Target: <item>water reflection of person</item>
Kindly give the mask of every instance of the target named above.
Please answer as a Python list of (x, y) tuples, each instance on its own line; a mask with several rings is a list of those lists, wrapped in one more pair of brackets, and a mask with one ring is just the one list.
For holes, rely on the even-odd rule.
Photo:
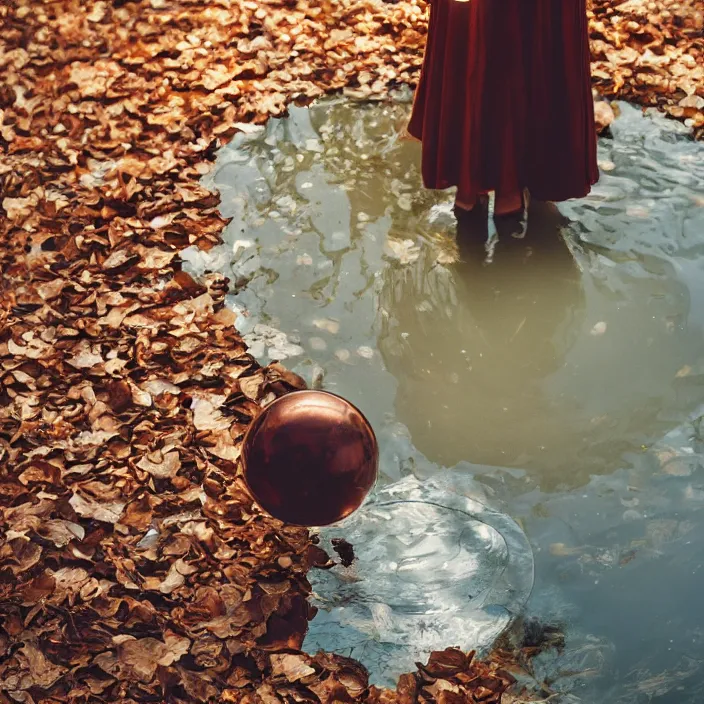
[(542, 387), (547, 377), (564, 363), (564, 358), (579, 335), (584, 316), (584, 298), (579, 269), (560, 231), (567, 223), (554, 206), (534, 203), (527, 239), (499, 241), (491, 263), (486, 263), (485, 237), (475, 229), (487, 226), (482, 219), (461, 219), (458, 229), (459, 261), (448, 267), (438, 266), (430, 247), (415, 266), (389, 268), (381, 297), (382, 319), (379, 344), (386, 366), (399, 380), (396, 402), (397, 417), (410, 429), (414, 444), (431, 460), (449, 467), (463, 460), (490, 465), (541, 466), (544, 447), (564, 442), (561, 423), (545, 420), (559, 411)]
[[(525, 241), (500, 240), (493, 263), (484, 267), (481, 240), (486, 237), (486, 218), (480, 210), (461, 216), (459, 262), (441, 266), (430, 243), (447, 238), (449, 203), (436, 192), (421, 189), (417, 145), (395, 139), (405, 122), (404, 106), (386, 107), (382, 113), (363, 107), (337, 106), (316, 112), (313, 126), (330, 134), (321, 158), (328, 183), (344, 185), (347, 207), (339, 209), (339, 228), (349, 221), (349, 252), (360, 252), (358, 276), (354, 258), (340, 256), (330, 281), (362, 282), (353, 295), (365, 306), (374, 303), (370, 291), (382, 283), (378, 303), (385, 315), (377, 344), (397, 385), (396, 411), (399, 420), (408, 426), (418, 449), (440, 465), (451, 466), (461, 461), (526, 468), (540, 477), (542, 487), (583, 484), (591, 474), (609, 473), (628, 464), (625, 456), (666, 433), (698, 406), (702, 391), (694, 379), (679, 379), (683, 365), (694, 365), (701, 356), (701, 329), (690, 324), (690, 294), (671, 262), (640, 248), (633, 253), (576, 248), (583, 275), (560, 233), (563, 228), (571, 230), (554, 207), (538, 203), (531, 210), (531, 223)], [(401, 247), (391, 253), (412, 264), (380, 266), (380, 236)], [(380, 392), (374, 384), (383, 380), (371, 375), (358, 383), (370, 397)], [(324, 228), (338, 227), (337, 222), (324, 221)], [(599, 337), (599, 325), (609, 332)]]

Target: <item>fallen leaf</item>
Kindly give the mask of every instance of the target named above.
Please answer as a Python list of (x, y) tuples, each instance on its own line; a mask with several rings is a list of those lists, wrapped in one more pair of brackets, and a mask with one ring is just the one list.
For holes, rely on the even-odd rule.
[(290, 654), (278, 655), (271, 655), (272, 673), (276, 676), (284, 676), (290, 682), (295, 682), (315, 674), (315, 669), (310, 666), (306, 661), (306, 657), (302, 655), (294, 655)]
[(70, 505), (78, 515), (100, 521), (113, 524), (119, 520), (125, 506), (124, 502), (99, 502), (82, 497), (79, 493), (74, 493), (69, 500)]
[(163, 479), (175, 477), (181, 466), (180, 457), (178, 451), (174, 450), (163, 454), (159, 451), (146, 455), (139, 460), (137, 466), (155, 477)]

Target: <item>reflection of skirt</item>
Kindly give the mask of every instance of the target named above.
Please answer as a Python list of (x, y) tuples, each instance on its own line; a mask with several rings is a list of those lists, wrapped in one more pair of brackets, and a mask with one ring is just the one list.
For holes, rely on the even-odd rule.
[(556, 201), (585, 196), (598, 177), (586, 10), (586, 0), (432, 0), (427, 50), (409, 127), (410, 135), (422, 141), (422, 170), (425, 187), (440, 189), (458, 185), (458, 194), (464, 201), (493, 190), (508, 191), (527, 186), (535, 199)]

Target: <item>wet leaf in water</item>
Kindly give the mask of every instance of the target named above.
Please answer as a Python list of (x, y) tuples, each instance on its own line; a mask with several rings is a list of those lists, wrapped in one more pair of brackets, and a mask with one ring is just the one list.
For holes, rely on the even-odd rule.
[(332, 334), (336, 334), (339, 332), (340, 326), (339, 322), (329, 319), (317, 319), (313, 321), (313, 325), (318, 329), (323, 330)]
[(321, 338), (317, 337), (313, 337), (309, 339), (309, 344), (311, 348), (316, 351), (323, 351), (327, 349), (327, 344), (325, 340)]
[(338, 349), (335, 353), (336, 358), (341, 362), (345, 363), (349, 362), (351, 358), (351, 354), (349, 350), (345, 349)]
[(341, 538), (335, 538), (332, 540), (333, 550), (339, 555), (342, 566), (348, 567), (355, 561), (354, 547), (348, 542)]
[(402, 240), (388, 239), (386, 245), (386, 255), (397, 260), (402, 264), (406, 265), (417, 261), (420, 255), (420, 247), (412, 240), (408, 239)]
[(572, 548), (567, 546), (563, 543), (555, 543), (550, 546), (550, 553), (555, 556), (564, 557), (568, 556), (577, 555), (582, 552), (582, 548)]

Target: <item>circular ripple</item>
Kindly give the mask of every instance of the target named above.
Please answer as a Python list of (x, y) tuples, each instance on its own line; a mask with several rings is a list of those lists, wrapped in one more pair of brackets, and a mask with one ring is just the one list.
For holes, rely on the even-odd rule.
[(466, 495), (467, 489), (454, 474), (422, 483), (410, 477), (380, 490), (373, 499), (344, 523), (320, 531), (321, 545), (333, 555), (333, 540), (343, 538), (353, 545), (357, 560), (348, 568), (339, 565), (328, 571), (315, 571), (309, 575), (314, 592), (314, 604), (321, 610), (311, 624), (304, 646), (309, 653), (322, 649), (358, 659), (370, 670), (371, 681), (378, 685), (393, 685), (401, 673), (413, 668), (415, 661), (425, 661), (431, 651), (457, 645), (464, 650), (487, 650), (527, 602), (533, 583), (533, 556), (525, 535), (512, 519)]

